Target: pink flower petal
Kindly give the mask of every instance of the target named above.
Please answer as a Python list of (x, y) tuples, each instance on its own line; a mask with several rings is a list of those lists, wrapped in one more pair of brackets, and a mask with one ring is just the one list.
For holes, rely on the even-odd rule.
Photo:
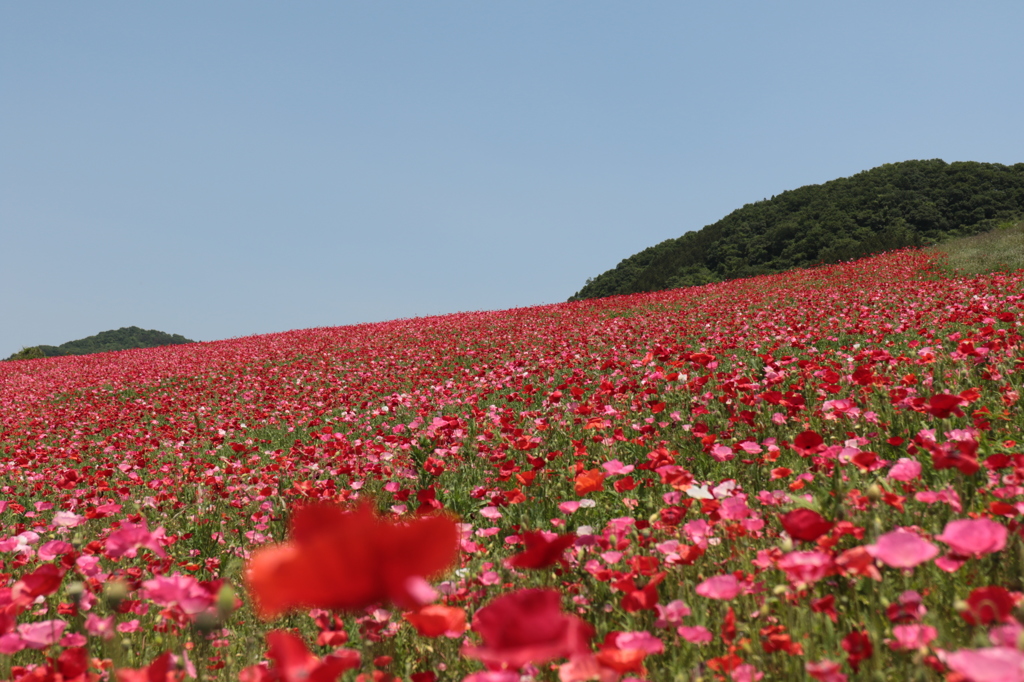
[(702, 626), (679, 626), (676, 631), (682, 638), (691, 643), (696, 644), (706, 644), (711, 642), (713, 638), (712, 633), (706, 628)]
[(717, 576), (705, 580), (696, 587), (696, 591), (698, 595), (713, 599), (724, 600), (729, 600), (733, 599), (741, 593), (741, 585), (734, 575), (730, 574), (725, 575)]
[(913, 532), (900, 528), (880, 536), (875, 544), (866, 546), (868, 553), (883, 563), (894, 568), (912, 568), (933, 558), (940, 552), (936, 546)]

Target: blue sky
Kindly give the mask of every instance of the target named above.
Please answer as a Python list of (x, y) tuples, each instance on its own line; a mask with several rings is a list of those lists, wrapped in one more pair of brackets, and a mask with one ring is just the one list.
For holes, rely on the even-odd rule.
[(0, 358), (26, 345), (55, 344), (132, 324), (209, 340), (294, 329), (564, 301), (592, 277), (639, 250), (718, 220), (736, 208), (790, 189), (910, 158), (1024, 163), (1024, 40), (1024, 2), (634, 2), (568, 1), (446, 2), (23, 2), (0, 0)]

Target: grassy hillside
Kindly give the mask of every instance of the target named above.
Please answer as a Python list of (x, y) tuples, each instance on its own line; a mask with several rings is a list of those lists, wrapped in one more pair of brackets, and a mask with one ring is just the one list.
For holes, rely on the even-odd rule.
[(145, 330), (134, 326), (101, 332), (85, 338), (67, 342), (58, 346), (43, 345), (25, 348), (9, 357), (8, 360), (32, 359), (70, 355), (82, 355), (94, 353), (192, 343), (193, 341), (180, 335), (154, 330)]
[(888, 164), (845, 178), (788, 191), (767, 200), (746, 205), (713, 224), (649, 248), (622, 261), (618, 266), (588, 281), (570, 300), (577, 300), (682, 287), (785, 271), (793, 268), (838, 262), (907, 246), (931, 245), (952, 237), (977, 234), (1024, 217), (1024, 163), (1011, 166), (972, 162), (947, 163), (937, 159)]
[(1024, 221), (1013, 224), (1007, 223), (993, 230), (969, 237), (953, 239), (930, 248), (929, 251), (941, 255), (940, 264), (950, 274), (973, 275), (986, 273), (1024, 269)]

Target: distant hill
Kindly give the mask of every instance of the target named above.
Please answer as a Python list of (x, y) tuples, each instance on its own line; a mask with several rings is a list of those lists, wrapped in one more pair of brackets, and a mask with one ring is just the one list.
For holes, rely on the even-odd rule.
[(9, 357), (8, 360), (28, 359), (69, 355), (82, 355), (94, 353), (182, 344), (195, 342), (180, 335), (167, 333), (155, 330), (146, 330), (133, 326), (102, 332), (92, 336), (55, 346), (44, 345), (25, 348)]
[(949, 163), (936, 159), (887, 164), (849, 177), (787, 191), (766, 200), (746, 205), (713, 224), (643, 250), (589, 281), (569, 300), (575, 300), (684, 287), (852, 259), (905, 246), (930, 245), (951, 237), (975, 234), (1024, 217), (1024, 163), (1008, 165), (972, 162)]

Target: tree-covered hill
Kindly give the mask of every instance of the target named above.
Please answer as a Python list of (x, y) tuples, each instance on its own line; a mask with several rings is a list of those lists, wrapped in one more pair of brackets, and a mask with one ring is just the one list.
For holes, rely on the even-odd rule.
[(947, 163), (938, 159), (889, 164), (819, 185), (808, 185), (740, 208), (715, 223), (651, 247), (620, 262), (618, 266), (592, 279), (569, 300), (577, 300), (690, 286), (852, 259), (901, 247), (932, 244), (951, 237), (978, 233), (1024, 216), (1024, 162), (1012, 166), (974, 162)]
[(94, 353), (182, 344), (195, 342), (177, 334), (170, 334), (155, 330), (145, 330), (134, 326), (101, 332), (92, 336), (55, 346), (44, 345), (25, 348), (9, 357), (8, 360), (28, 359), (69, 355), (81, 355)]

